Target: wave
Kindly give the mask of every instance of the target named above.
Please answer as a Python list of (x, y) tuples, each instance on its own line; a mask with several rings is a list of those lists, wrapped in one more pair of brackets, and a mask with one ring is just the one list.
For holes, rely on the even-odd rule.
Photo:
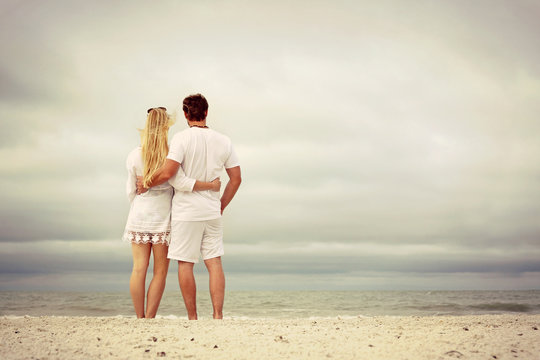
[[(513, 291), (503, 292), (483, 291), (413, 292), (408, 291), (394, 292), (353, 291), (349, 292), (255, 292), (231, 292), (227, 294), (226, 315), (231, 319), (265, 319), (318, 318), (390, 316), (418, 316), (499, 314), (506, 313), (540, 314), (540, 290), (532, 291)], [(12, 315), (17, 316), (40, 316), (44, 315), (69, 316), (113, 317), (118, 315), (128, 318), (134, 317), (133, 306), (128, 293), (44, 293), (4, 292), (0, 291), (0, 316)], [(182, 319), (186, 317), (185, 310), (176, 293), (165, 293), (162, 299), (158, 318), (171, 319)], [(213, 313), (209, 294), (203, 294), (198, 298), (201, 317)]]
[(501, 312), (514, 312), (525, 313), (532, 312), (536, 309), (539, 309), (540, 307), (539, 305), (534, 306), (525, 304), (517, 303), (506, 303), (496, 302), (494, 303), (487, 303), (474, 305), (470, 305), (469, 308), (476, 310), (482, 311)]

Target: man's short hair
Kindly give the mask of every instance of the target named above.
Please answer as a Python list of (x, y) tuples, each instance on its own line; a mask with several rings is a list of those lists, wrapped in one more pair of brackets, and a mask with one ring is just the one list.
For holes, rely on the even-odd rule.
[(208, 108), (208, 103), (204, 96), (200, 94), (196, 94), (186, 97), (183, 101), (183, 111), (185, 112), (186, 116), (189, 121), (201, 121), (205, 120)]

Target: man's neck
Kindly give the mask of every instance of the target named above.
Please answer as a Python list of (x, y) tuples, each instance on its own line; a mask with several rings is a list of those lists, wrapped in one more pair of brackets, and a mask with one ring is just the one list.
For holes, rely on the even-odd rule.
[(203, 121), (188, 121), (188, 123), (189, 127), (193, 127), (206, 128), (206, 120), (201, 120)]

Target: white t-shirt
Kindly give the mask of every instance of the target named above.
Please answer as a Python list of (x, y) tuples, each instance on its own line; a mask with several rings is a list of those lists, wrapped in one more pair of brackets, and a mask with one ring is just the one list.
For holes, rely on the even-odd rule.
[[(168, 158), (180, 163), (186, 176), (193, 179), (209, 182), (220, 176), (224, 168), (226, 169), (239, 166), (239, 162), (236, 154), (228, 137), (208, 128), (191, 127), (174, 135), (170, 143)], [(182, 192), (176, 192), (173, 199), (172, 210), (172, 219), (179, 221), (199, 221), (216, 219), (221, 216), (220, 192), (208, 191)]]

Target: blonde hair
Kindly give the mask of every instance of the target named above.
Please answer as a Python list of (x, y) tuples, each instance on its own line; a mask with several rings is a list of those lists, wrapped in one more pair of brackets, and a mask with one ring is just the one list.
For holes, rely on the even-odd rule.
[(168, 142), (168, 132), (169, 128), (175, 122), (167, 113), (165, 108), (151, 108), (148, 114), (146, 124), (144, 129), (139, 129), (141, 137), (142, 156), (143, 164), (143, 186), (147, 188), (157, 170), (164, 164), (169, 149)]

